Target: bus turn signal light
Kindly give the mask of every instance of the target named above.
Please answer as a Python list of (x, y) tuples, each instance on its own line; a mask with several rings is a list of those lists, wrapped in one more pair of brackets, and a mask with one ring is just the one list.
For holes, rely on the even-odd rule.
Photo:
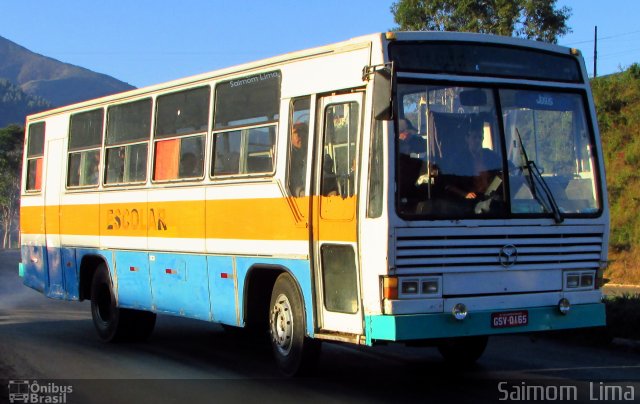
[(398, 299), (398, 281), (397, 277), (383, 277), (383, 294), (385, 299)]

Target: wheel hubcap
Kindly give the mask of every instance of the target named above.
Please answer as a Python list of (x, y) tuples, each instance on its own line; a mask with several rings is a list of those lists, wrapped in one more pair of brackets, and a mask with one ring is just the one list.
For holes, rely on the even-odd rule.
[(271, 311), (270, 320), (270, 325), (271, 337), (274, 345), (282, 355), (286, 355), (290, 352), (292, 344), (293, 326), (294, 326), (292, 312), (290, 303), (288, 299), (285, 295), (281, 294), (278, 297)]

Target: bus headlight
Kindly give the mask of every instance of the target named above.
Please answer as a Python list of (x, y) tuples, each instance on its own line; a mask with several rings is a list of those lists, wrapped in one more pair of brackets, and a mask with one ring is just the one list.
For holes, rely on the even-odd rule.
[(382, 278), (383, 288), (383, 297), (390, 300), (401, 299), (417, 299), (442, 297), (442, 276), (428, 275), (430, 276), (416, 276), (406, 277), (388, 276)]
[(422, 281), (421, 290), (422, 294), (439, 294), (439, 283), (438, 279), (428, 279)]
[(564, 290), (590, 290), (594, 289), (596, 272), (589, 269), (589, 271), (566, 271), (564, 274)]
[(419, 281), (416, 279), (408, 279), (406, 280), (401, 280), (401, 295), (417, 295), (419, 292)]
[(593, 273), (587, 274), (582, 273), (584, 274), (581, 274), (580, 282), (580, 286), (582, 287), (586, 287), (590, 288), (593, 287), (594, 283), (594, 275)]
[(580, 275), (576, 273), (572, 273), (574, 274), (568, 274), (566, 278), (566, 280), (565, 287), (569, 289), (579, 288), (580, 286)]
[(437, 297), (441, 297), (441, 276), (419, 276), (417, 277), (399, 277), (399, 298), (402, 299), (432, 298)]

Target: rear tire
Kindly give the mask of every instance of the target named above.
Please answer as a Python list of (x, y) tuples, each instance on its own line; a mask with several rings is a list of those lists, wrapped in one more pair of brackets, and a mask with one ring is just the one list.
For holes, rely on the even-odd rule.
[(114, 342), (123, 338), (122, 327), (120, 323), (120, 311), (116, 305), (116, 301), (109, 277), (106, 265), (102, 263), (97, 268), (92, 280), (91, 293), (91, 310), (94, 325), (100, 339), (106, 342)]
[(488, 336), (475, 336), (473, 337), (469, 337), (455, 338), (443, 341), (438, 346), (438, 350), (447, 363), (458, 366), (469, 366), (473, 364), (481, 357), (485, 350), (488, 342)]
[(151, 312), (127, 309), (122, 309), (117, 307), (115, 297), (106, 264), (102, 263), (98, 267), (92, 280), (91, 291), (91, 310), (94, 325), (100, 339), (105, 342), (132, 341), (142, 341), (147, 339), (150, 335), (154, 328), (156, 320), (156, 314)]
[(320, 353), (320, 342), (306, 337), (306, 328), (303, 302), (294, 280), (288, 273), (283, 273), (277, 279), (273, 287), (269, 313), (269, 328), (273, 353), (278, 366), (286, 376), (294, 376), (310, 373), (314, 368)]

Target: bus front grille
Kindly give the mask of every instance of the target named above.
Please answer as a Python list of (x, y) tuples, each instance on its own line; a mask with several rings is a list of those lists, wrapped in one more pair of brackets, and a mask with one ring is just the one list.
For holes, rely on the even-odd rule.
[(426, 228), (396, 228), (395, 241), (395, 266), (397, 274), (411, 274), (445, 272), (495, 271), (506, 269), (523, 270), (558, 269), (598, 269), (601, 260), (604, 235), (604, 226), (565, 226), (561, 227), (521, 226), (522, 227)]

